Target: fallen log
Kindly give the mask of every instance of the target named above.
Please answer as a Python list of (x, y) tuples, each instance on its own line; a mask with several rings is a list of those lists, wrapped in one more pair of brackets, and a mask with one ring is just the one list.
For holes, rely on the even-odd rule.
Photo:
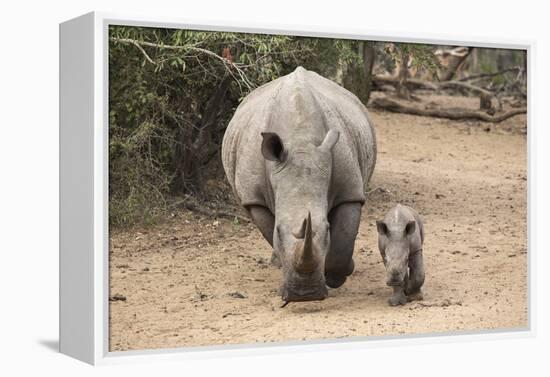
[(528, 111), (525, 107), (511, 110), (498, 114), (490, 115), (485, 112), (460, 108), (444, 109), (428, 109), (404, 104), (388, 98), (375, 98), (369, 104), (369, 106), (393, 112), (415, 115), (424, 116), (443, 118), (454, 120), (477, 120), (494, 123), (498, 123), (519, 114), (524, 114)]
[[(436, 82), (431, 82), (411, 78), (406, 80), (405, 85), (412, 90), (420, 89), (427, 90), (435, 90), (452, 89), (462, 89), (473, 92), (477, 94), (488, 96), (493, 96), (494, 94), (488, 90), (465, 82), (453, 80), (454, 81)], [(400, 84), (398, 78), (390, 76), (374, 76), (373, 81), (377, 87), (381, 87), (385, 85), (396, 87)]]
[(444, 89), (457, 88), (462, 89), (473, 92), (480, 95), (489, 97), (493, 97), (495, 95), (490, 91), (485, 89), (465, 82), (457, 81), (445, 81), (438, 84), (439, 89)]
[[(413, 90), (423, 89), (426, 90), (437, 90), (438, 86), (431, 82), (415, 79), (413, 78), (409, 78), (404, 82), (408, 89)], [(372, 81), (375, 85), (375, 86), (379, 88), (385, 85), (389, 85), (395, 87), (399, 86), (399, 80), (397, 77), (389, 76), (380, 76), (376, 75), (378, 76), (374, 76)]]
[(495, 99), (498, 108), (501, 109), (502, 105), (499, 99), (490, 91), (480, 87), (473, 85), (469, 83), (457, 81), (445, 81), (447, 82), (442, 82), (438, 85), (441, 89), (458, 88), (462, 89), (478, 94), (480, 98), (480, 110), (483, 110), (491, 115), (493, 115), (496, 111), (491, 100)]
[[(453, 89), (464, 90), (475, 94), (480, 97), (480, 110), (483, 110), (492, 115), (496, 112), (496, 108), (492, 105), (493, 98), (497, 104), (497, 108), (502, 108), (500, 101), (491, 91), (468, 83), (454, 80), (436, 83), (414, 79), (408, 79), (405, 83), (408, 89), (413, 90), (418, 89), (438, 91), (437, 90)], [(373, 80), (377, 88), (381, 88), (384, 86), (390, 85), (397, 88), (401, 85), (398, 79), (399, 78), (387, 76), (375, 76)]]
[(510, 68), (495, 72), (473, 75), (461, 78), (457, 81), (468, 81), (481, 79), (493, 77), (497, 76), (502, 75), (509, 72), (517, 72), (521, 70), (521, 68), (519, 67), (512, 67)]

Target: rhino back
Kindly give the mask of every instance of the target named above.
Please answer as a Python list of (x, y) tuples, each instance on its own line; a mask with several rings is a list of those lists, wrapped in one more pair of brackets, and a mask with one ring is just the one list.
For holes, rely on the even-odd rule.
[(267, 178), (267, 163), (261, 154), (261, 131), (277, 132), (285, 142), (296, 143), (303, 141), (319, 143), (330, 128), (340, 131), (340, 138), (333, 150), (333, 170), (329, 195), (330, 206), (333, 207), (340, 203), (354, 201), (365, 202), (364, 192), (374, 169), (376, 158), (376, 145), (375, 134), (365, 107), (353, 94), (331, 81), (315, 73), (298, 67), (294, 72), (271, 82), (251, 92), (238, 107), (225, 133), (222, 148), (222, 161), (228, 179), (235, 193), (243, 206), (252, 205), (264, 205), (274, 210), (273, 193)]

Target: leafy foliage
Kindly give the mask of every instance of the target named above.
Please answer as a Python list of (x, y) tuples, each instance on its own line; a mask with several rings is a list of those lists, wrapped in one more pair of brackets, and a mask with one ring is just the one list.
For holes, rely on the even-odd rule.
[(400, 54), (402, 53), (410, 58), (409, 64), (410, 66), (420, 70), (427, 70), (435, 79), (437, 76), (438, 70), (442, 68), (440, 63), (434, 53), (437, 46), (433, 45), (406, 43), (385, 43), (383, 46), (383, 51), (386, 56), (386, 68), (388, 71), (392, 71), (400, 60)]

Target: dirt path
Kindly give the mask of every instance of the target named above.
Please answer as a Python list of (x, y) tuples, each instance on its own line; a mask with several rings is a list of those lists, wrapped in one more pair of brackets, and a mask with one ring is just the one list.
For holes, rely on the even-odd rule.
[[(355, 248), (356, 270), (343, 287), (329, 291), (329, 298), (322, 302), (292, 303), (283, 308), (277, 292), (283, 274), (269, 264), (270, 248), (254, 227), (225, 220), (213, 220), (184, 211), (164, 224), (151, 228), (112, 234), (110, 258), (111, 278), (111, 297), (119, 298), (110, 305), (110, 347), (112, 351), (136, 349), (299, 340), (523, 327), (527, 326), (527, 161), (526, 138), (521, 133), (526, 121), (524, 116), (515, 117), (495, 126), (475, 122), (465, 123), (372, 111), (371, 115), (377, 131), (379, 149), (378, 162), (371, 183), (372, 192), (368, 195)], [(402, 307), (389, 307), (386, 301), (392, 291), (384, 283), (384, 269), (377, 247), (375, 220), (397, 201), (414, 206), (424, 216), (426, 232), (425, 250), (426, 276), (423, 301), (410, 303)]]

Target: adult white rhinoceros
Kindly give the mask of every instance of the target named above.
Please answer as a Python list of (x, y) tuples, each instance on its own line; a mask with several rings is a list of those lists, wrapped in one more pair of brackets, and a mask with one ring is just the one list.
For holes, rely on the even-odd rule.
[(314, 72), (298, 67), (294, 72), (257, 88), (246, 97), (236, 111), (225, 133), (222, 149), (222, 159), (226, 175), (237, 197), (265, 238), (273, 247), (272, 263), (282, 266), (284, 280), (281, 292), (284, 302), (324, 299), (327, 295), (327, 287), (340, 287), (354, 270), (353, 252), (362, 206), (365, 201), (365, 189), (374, 169), (376, 157), (376, 145), (375, 134), (364, 105), (352, 93)]

